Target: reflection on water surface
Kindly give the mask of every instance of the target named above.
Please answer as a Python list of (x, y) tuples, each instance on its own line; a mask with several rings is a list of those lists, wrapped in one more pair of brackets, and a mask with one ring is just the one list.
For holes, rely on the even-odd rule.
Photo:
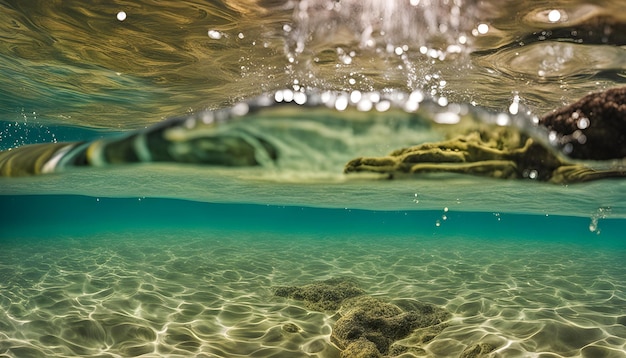
[[(624, 19), (621, 1), (607, 1), (600, 5), (568, 1), (540, 3), (509, 1), (478, 2), (455, 0), (444, 5), (431, 1), (338, 1), (304, 0), (296, 1), (155, 2), (151, 1), (85, 3), (80, 1), (65, 1), (61, 3), (7, 1), (0, 8), (4, 21), (0, 28), (3, 40), (0, 46), (0, 90), (3, 96), (1, 119), (7, 121), (35, 121), (54, 124), (65, 123), (115, 129), (135, 128), (192, 110), (218, 107), (265, 92), (285, 87), (372, 91), (393, 88), (408, 92), (421, 89), (454, 102), (466, 102), (501, 110), (507, 108), (515, 96), (539, 115), (570, 102), (588, 93), (624, 82)], [(118, 20), (117, 14), (123, 11), (126, 15), (123, 21)]]

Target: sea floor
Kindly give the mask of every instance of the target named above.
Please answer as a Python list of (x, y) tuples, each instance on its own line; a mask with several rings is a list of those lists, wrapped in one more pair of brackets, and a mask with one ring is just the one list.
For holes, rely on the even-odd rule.
[[(601, 244), (607, 236), (584, 234), (592, 239), (516, 238), (514, 233), (481, 239), (480, 232), (450, 235), (439, 235), (434, 224), (431, 233), (367, 233), (326, 230), (302, 232), (296, 230), (172, 229), (103, 230), (88, 234), (55, 235), (43, 238), (3, 239), (0, 254), (0, 357), (62, 357), (71, 356), (108, 357), (339, 357), (340, 351), (329, 340), (337, 314), (306, 309), (301, 301), (274, 296), (271, 287), (279, 285), (301, 285), (336, 277), (352, 277), (367, 294), (388, 301), (412, 299), (442, 307), (452, 314), (446, 328), (428, 342), (411, 335), (400, 342), (410, 349), (402, 357), (460, 357), (467, 348), (483, 343), (495, 347), (489, 357), (626, 357), (626, 250), (622, 242)], [(324, 221), (319, 215), (315, 221), (323, 228)]]

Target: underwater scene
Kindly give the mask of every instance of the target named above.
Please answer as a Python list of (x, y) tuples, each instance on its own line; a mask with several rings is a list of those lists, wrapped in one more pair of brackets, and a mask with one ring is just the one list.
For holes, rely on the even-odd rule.
[(0, 357), (626, 357), (626, 15), (623, 1), (320, 0), (50, 1), (0, 1), (0, 217)]

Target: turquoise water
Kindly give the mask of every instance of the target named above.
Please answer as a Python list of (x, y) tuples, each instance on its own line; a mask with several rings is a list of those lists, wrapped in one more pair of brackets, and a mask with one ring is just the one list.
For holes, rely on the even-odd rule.
[[(594, 245), (610, 248), (625, 248), (626, 242), (622, 235), (626, 223), (624, 219), (601, 218), (598, 223), (598, 231), (590, 231), (591, 218), (553, 215), (538, 215), (488, 212), (461, 212), (438, 210), (386, 211), (245, 204), (226, 204), (198, 202), (176, 199), (144, 198), (100, 198), (84, 196), (51, 195), (12, 196), (0, 196), (3, 212), (1, 232), (3, 238), (42, 238), (85, 233), (118, 232), (155, 229), (172, 230), (179, 229), (234, 230), (321, 235), (355, 234), (366, 237), (385, 234), (396, 235), (418, 235), (426, 237), (462, 236), (467, 238), (532, 240)], [(34, 217), (38, 223), (33, 225)]]
[[(383, 300), (413, 299), (442, 307), (453, 314), (445, 329), (430, 341), (411, 335), (400, 341), (408, 350), (407, 356), (454, 357), (476, 344), (491, 344), (495, 356), (596, 357), (625, 357), (626, 331), (626, 242), (623, 237), (624, 219), (598, 219), (596, 231), (590, 231), (591, 218), (581, 217), (444, 210), (386, 211), (198, 202), (178, 199), (101, 197), (50, 195), (13, 196), (0, 196), (2, 210), (0, 266), (0, 355), (14, 357), (84, 356), (261, 357), (339, 357), (339, 351), (330, 341), (335, 313), (308, 310), (299, 301), (273, 296), (271, 286), (300, 285), (335, 277), (353, 277), (366, 293)], [(295, 334), (281, 328), (288, 323), (300, 328)]]

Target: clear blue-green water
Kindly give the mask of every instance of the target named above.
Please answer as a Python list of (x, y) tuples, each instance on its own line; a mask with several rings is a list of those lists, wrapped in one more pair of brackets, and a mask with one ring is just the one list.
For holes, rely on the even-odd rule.
[[(59, 356), (237, 356), (332, 357), (340, 354), (329, 338), (334, 320), (333, 313), (305, 309), (299, 301), (272, 296), (272, 285), (300, 285), (335, 277), (353, 277), (368, 294), (387, 301), (409, 298), (441, 306), (453, 314), (446, 328), (430, 342), (408, 337), (402, 343), (418, 356), (459, 356), (466, 348), (479, 343), (490, 343), (498, 356), (550, 356), (623, 357), (626, 332), (626, 283), (624, 219), (599, 219), (596, 231), (590, 231), (591, 218), (565, 216), (483, 212), (457, 212), (453, 210), (385, 211), (196, 202), (187, 200), (150, 198), (99, 198), (87, 196), (28, 195), (0, 197), (3, 212), (0, 229), (1, 325), (0, 353), (16, 357)], [(290, 334), (281, 328), (288, 323), (296, 324), (301, 331)]]

